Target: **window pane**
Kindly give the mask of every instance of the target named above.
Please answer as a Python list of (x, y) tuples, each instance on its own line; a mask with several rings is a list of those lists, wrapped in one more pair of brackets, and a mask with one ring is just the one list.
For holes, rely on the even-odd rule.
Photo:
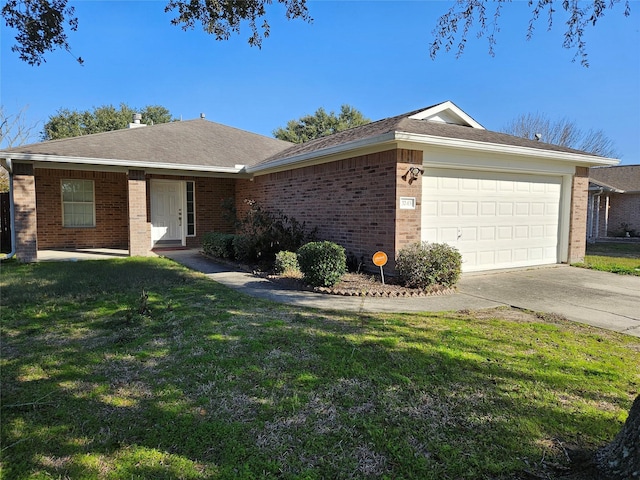
[(63, 226), (68, 227), (91, 227), (95, 225), (94, 210), (94, 182), (91, 180), (70, 180), (61, 181), (63, 216)]

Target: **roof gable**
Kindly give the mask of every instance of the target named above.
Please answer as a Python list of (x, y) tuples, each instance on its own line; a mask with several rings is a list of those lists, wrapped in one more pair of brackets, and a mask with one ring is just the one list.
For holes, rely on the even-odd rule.
[(480, 129), (484, 130), (484, 127), (450, 101), (447, 101), (428, 108), (411, 115), (407, 118), (418, 120), (423, 120), (428, 122), (452, 124)]

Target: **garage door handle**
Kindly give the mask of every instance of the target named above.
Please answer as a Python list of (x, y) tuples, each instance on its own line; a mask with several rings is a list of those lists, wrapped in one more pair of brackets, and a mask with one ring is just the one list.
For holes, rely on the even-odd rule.
[(462, 232), (460, 228), (458, 228), (457, 235), (457, 240), (459, 240), (462, 236)]

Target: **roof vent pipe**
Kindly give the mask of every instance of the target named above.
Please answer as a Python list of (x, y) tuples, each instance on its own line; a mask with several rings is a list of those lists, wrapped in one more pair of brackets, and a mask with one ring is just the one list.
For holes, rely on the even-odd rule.
[(142, 115), (139, 113), (134, 113), (133, 116), (133, 123), (129, 123), (129, 128), (134, 128), (143, 127), (147, 125), (142, 123), (141, 124)]
[(205, 113), (200, 113), (200, 119), (205, 119)]

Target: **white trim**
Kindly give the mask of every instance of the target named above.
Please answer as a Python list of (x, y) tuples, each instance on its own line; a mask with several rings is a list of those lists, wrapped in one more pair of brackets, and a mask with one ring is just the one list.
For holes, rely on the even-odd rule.
[(207, 166), (202, 165), (182, 164), (128, 160), (78, 157), (73, 157), (54, 155), (32, 154), (25, 154), (17, 153), (11, 155), (11, 160), (51, 163), (55, 164), (62, 163), (82, 165), (101, 165), (115, 167), (123, 167), (127, 169), (157, 169), (168, 170), (213, 172), (220, 173), (239, 173), (243, 171), (244, 165), (237, 165), (233, 167)]
[[(476, 129), (480, 129), (484, 130), (485, 128), (453, 103), (452, 101), (447, 101), (410, 116), (409, 119), (425, 120), (429, 121), (430, 117), (440, 117), (441, 112), (461, 121), (455, 124), (469, 126)], [(433, 120), (442, 123), (446, 123), (441, 120)]]
[(528, 147), (517, 146), (483, 142), (471, 140), (435, 136), (402, 132), (396, 132), (396, 140), (401, 141), (426, 145), (439, 146), (464, 150), (469, 150), (539, 158), (546, 158), (555, 160), (571, 162), (575, 165), (580, 166), (603, 165), (617, 165), (620, 161), (616, 159), (594, 156), (594, 155), (565, 152), (554, 150), (546, 150)]

